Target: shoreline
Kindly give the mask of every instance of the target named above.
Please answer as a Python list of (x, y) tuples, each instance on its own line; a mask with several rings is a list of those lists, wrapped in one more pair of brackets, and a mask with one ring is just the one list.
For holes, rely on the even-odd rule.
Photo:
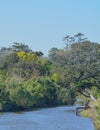
[(100, 102), (100, 100), (96, 101), (97, 102), (91, 101), (90, 103), (90, 107), (92, 108), (85, 110), (81, 110), (83, 111), (79, 114), (82, 115), (80, 116), (87, 117), (93, 120), (94, 126), (96, 130), (100, 130), (100, 114), (97, 112), (100, 110), (98, 110)]

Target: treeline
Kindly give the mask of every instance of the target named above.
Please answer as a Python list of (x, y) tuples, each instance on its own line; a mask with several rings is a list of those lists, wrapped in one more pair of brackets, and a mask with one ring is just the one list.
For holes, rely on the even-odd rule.
[(85, 38), (79, 33), (73, 37), (67, 36), (63, 39), (66, 43), (65, 49), (61, 49), (53, 48), (49, 50), (49, 57), (44, 57), (42, 52), (35, 52), (30, 49), (27, 45), (20, 43), (15, 43), (10, 47), (8, 48), (4, 47), (0, 49), (0, 111), (13, 111), (29, 109), (39, 107), (45, 107), (57, 105), (68, 104), (73, 104), (77, 95), (84, 92), (88, 91), (89, 89), (93, 90), (95, 97), (98, 98), (100, 97), (100, 44), (92, 42), (89, 41)]

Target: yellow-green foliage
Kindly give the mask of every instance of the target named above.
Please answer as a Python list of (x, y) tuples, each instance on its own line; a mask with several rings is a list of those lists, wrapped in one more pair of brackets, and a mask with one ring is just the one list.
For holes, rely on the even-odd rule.
[(82, 111), (81, 114), (82, 115), (86, 117), (92, 118), (94, 122), (94, 127), (95, 125), (96, 130), (100, 130), (100, 100), (99, 100), (95, 102), (92, 101), (90, 104), (91, 109), (85, 110)]
[(37, 60), (38, 56), (36, 54), (32, 53), (33, 54), (22, 51), (19, 51), (21, 52), (17, 52), (17, 55), (23, 60), (29, 63), (32, 61), (33, 61)]
[(97, 113), (98, 113), (97, 117), (100, 122), (100, 101), (97, 107)]
[(94, 121), (95, 127), (96, 125), (96, 130), (100, 130), (100, 99), (98, 102), (96, 111), (97, 111), (96, 119)]
[(58, 82), (59, 78), (58, 74), (56, 73), (55, 72), (52, 76), (52, 79), (56, 82)]

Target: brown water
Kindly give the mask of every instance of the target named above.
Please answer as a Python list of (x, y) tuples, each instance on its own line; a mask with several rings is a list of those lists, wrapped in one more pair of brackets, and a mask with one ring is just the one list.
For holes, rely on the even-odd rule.
[(38, 111), (34, 111), (19, 113), (1, 113), (0, 116), (0, 130), (94, 130), (94, 128), (92, 120), (90, 119), (75, 115), (75, 107), (71, 106), (72, 107), (65, 106), (63, 107), (49, 108), (37, 110)]

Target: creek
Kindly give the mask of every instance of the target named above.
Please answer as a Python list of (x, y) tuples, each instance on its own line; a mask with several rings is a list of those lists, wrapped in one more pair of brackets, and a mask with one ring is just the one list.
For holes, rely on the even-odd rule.
[(75, 111), (75, 106), (62, 106), (60, 107), (48, 108), (44, 108), (36, 110), (25, 112), (16, 113), (8, 112), (4, 113), (0, 113), (0, 130), (94, 130), (94, 126), (92, 120), (88, 118), (85, 118), (80, 116), (76, 116)]

